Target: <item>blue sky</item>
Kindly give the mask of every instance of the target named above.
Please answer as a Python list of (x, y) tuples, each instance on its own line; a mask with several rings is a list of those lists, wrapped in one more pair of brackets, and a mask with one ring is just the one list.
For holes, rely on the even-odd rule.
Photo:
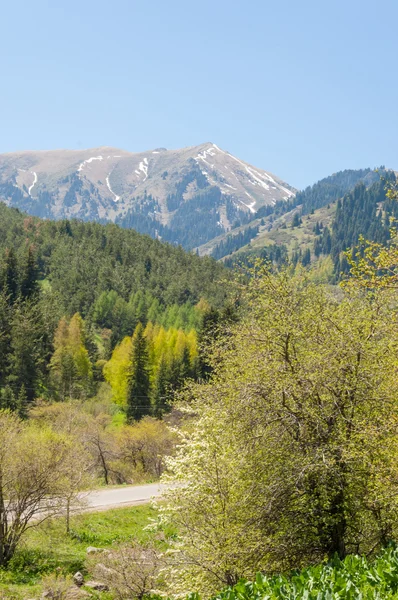
[(177, 148), (211, 141), (245, 160), (274, 173), (299, 189), (340, 169), (384, 165), (398, 169), (397, 134), (398, 85), (397, 80), (398, 39), (398, 1), (338, 0), (151, 0), (94, 0), (3, 0), (0, 10), (0, 152), (28, 149), (83, 148), (107, 145), (138, 152), (157, 147)]

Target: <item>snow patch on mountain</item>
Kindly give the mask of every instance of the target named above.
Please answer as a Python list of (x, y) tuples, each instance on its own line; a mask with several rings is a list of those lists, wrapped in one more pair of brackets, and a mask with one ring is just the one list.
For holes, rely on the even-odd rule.
[(138, 172), (140, 171), (144, 173), (145, 177), (143, 181), (147, 181), (146, 180), (148, 177), (148, 160), (147, 158), (143, 158), (145, 159), (139, 163), (139, 171), (135, 171), (136, 173), (141, 174)]
[(195, 160), (199, 160), (197, 159), (204, 160), (206, 163), (206, 160), (205, 160), (207, 156), (214, 157), (215, 155), (213, 148), (211, 148), (206, 150), (205, 149), (202, 153), (198, 153), (198, 154), (195, 158)]
[[(269, 190), (269, 185), (266, 183), (261, 179), (261, 175), (257, 172), (246, 166), (245, 168), (246, 172), (250, 174), (253, 178), (255, 181), (254, 185), (256, 185), (256, 183), (260, 186), (267, 190)], [(253, 183), (252, 180), (251, 183)]]
[(120, 196), (117, 195), (112, 189), (110, 185), (109, 178), (111, 174), (110, 172), (109, 174), (106, 178), (106, 184), (110, 192), (114, 197), (114, 201), (117, 202), (120, 200)]
[[(100, 219), (117, 221), (122, 224), (128, 211), (146, 211), (152, 236), (158, 222), (173, 231), (176, 236), (174, 212), (168, 209), (168, 196), (181, 195), (184, 200), (197, 199), (192, 205), (181, 202), (177, 210), (181, 212), (181, 222), (189, 227), (191, 217), (198, 220), (206, 237), (207, 219), (212, 218), (212, 227), (219, 219), (226, 231), (232, 226), (226, 212), (233, 219), (251, 221), (260, 207), (284, 200), (294, 195), (283, 181), (219, 148), (216, 144), (209, 142), (196, 146), (173, 150), (157, 148), (138, 153), (131, 153), (108, 146), (76, 151), (51, 151), (44, 153), (28, 154), (25, 160), (19, 153), (12, 157), (0, 158), (1, 183), (18, 184), (19, 189), (25, 192), (24, 208), (31, 205), (31, 213), (39, 212), (49, 218), (68, 218), (73, 217), (91, 220)], [(153, 197), (157, 206), (148, 213), (148, 208), (136, 200), (146, 195)], [(15, 193), (11, 187), (10, 203), (21, 204), (20, 194)], [(216, 198), (216, 204), (208, 215), (208, 198)], [(42, 198), (38, 195), (39, 189), (46, 189), (46, 196)], [(74, 193), (66, 197), (72, 186)], [(201, 173), (202, 180), (197, 178), (197, 173)], [(40, 183), (36, 180), (40, 172)], [(81, 179), (77, 187), (76, 178)], [(200, 208), (195, 215), (196, 205)], [(246, 218), (241, 213), (242, 209), (246, 214)], [(122, 152), (116, 155), (111, 152)]]
[(36, 184), (38, 180), (38, 178), (36, 172), (32, 171), (33, 176), (34, 174), (34, 178), (33, 182), (28, 189), (28, 192), (31, 197), (31, 192), (34, 187)]
[(103, 160), (103, 156), (102, 155), (95, 157), (91, 157), (80, 164), (77, 170), (79, 172), (81, 172), (85, 165), (90, 163), (96, 160), (102, 161)]

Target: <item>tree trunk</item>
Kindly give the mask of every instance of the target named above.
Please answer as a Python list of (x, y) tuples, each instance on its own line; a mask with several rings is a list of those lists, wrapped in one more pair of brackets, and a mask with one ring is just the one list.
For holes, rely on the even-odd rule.
[(69, 535), (70, 531), (70, 498), (67, 499), (66, 512), (66, 534)]
[(0, 472), (0, 566), (4, 566), (6, 563), (6, 552), (7, 554), (6, 545), (7, 523), (7, 516), (6, 518), (4, 499), (2, 483), (2, 476)]
[(104, 473), (104, 478), (106, 486), (107, 485), (109, 484), (108, 471), (105, 458), (101, 449), (99, 447), (100, 454), (100, 458), (102, 465)]
[(345, 497), (344, 491), (345, 485), (345, 465), (341, 464), (341, 470), (344, 474), (340, 483), (340, 490), (333, 496), (331, 506), (330, 515), (332, 519), (332, 524), (330, 528), (330, 546), (328, 552), (329, 557), (333, 557), (336, 553), (342, 561), (347, 555), (345, 542), (345, 538), (347, 526), (344, 503)]

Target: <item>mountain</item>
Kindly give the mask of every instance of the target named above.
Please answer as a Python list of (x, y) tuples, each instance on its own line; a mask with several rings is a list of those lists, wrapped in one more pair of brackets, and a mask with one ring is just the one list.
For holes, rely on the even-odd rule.
[(398, 217), (398, 203), (388, 195), (388, 189), (398, 185), (395, 172), (381, 169), (376, 171), (364, 170), (360, 171), (342, 172), (325, 179), (297, 194), (292, 203), (287, 202), (281, 207), (275, 207), (272, 213), (265, 217), (255, 219), (248, 225), (210, 242), (200, 249), (202, 254), (211, 254), (214, 258), (222, 259), (227, 266), (244, 262), (251, 263), (255, 257), (266, 258), (278, 266), (289, 258), (293, 264), (301, 263), (306, 266), (319, 259), (328, 258), (328, 268), (331, 281), (337, 281), (342, 273), (349, 273), (349, 266), (344, 253), (358, 244), (360, 236), (377, 243), (386, 244), (390, 237), (391, 222), (396, 222)]
[[(307, 246), (315, 234), (307, 229), (312, 227), (316, 221), (326, 222), (329, 226), (336, 207), (335, 203), (361, 183), (367, 188), (382, 180), (391, 177), (392, 173), (381, 167), (376, 170), (370, 168), (353, 170), (346, 170), (335, 173), (300, 191), (286, 201), (278, 202), (274, 206), (265, 205), (259, 208), (250, 223), (244, 224), (205, 243), (197, 251), (202, 255), (211, 255), (218, 259), (239, 251), (246, 252), (248, 243), (258, 250), (273, 244), (285, 245), (290, 255), (302, 245)], [(306, 218), (307, 231), (303, 238), (303, 232), (296, 228), (291, 228), (292, 221), (296, 213)]]
[(236, 226), (249, 222), (258, 209), (292, 198), (296, 190), (272, 174), (252, 166), (211, 143), (178, 150), (157, 149), (140, 153), (133, 153), (109, 147), (81, 150), (27, 151), (0, 155), (0, 198), (7, 204), (37, 216), (56, 219), (75, 218), (105, 222), (111, 221), (164, 240), (180, 244), (189, 249), (196, 247)]

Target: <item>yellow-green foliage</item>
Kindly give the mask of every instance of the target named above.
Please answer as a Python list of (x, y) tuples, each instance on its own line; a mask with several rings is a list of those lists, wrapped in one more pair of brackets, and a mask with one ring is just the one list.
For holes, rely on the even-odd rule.
[(328, 290), (312, 284), (301, 272), (292, 278), (285, 272), (273, 275), (261, 269), (250, 280), (245, 315), (213, 349), (215, 372), (209, 382), (193, 384), (186, 394), (186, 404), (198, 415), (195, 427), (179, 446), (176, 458), (169, 461), (172, 485), (165, 497), (164, 518), (177, 526), (180, 536), (172, 544), (175, 561), (168, 575), (173, 593), (194, 590), (214, 591), (224, 585), (233, 585), (242, 577), (252, 578), (257, 571), (277, 572), (318, 562), (337, 553), (342, 559), (349, 552), (371, 553), (398, 536), (398, 400), (398, 347), (396, 299), (391, 292), (366, 294), (353, 292), (337, 302)]
[(130, 358), (132, 343), (132, 337), (125, 337), (119, 345), (113, 351), (111, 359), (105, 364), (103, 372), (106, 380), (111, 386), (112, 390), (112, 398), (115, 403), (120, 404), (126, 404), (128, 381), (128, 371), (130, 363)]
[[(193, 329), (187, 333), (181, 329), (171, 328), (166, 330), (163, 326), (149, 322), (146, 327), (144, 333), (148, 345), (149, 363), (151, 382), (155, 383), (158, 370), (163, 359), (170, 370), (174, 364), (180, 364), (184, 359), (184, 355), (188, 355), (191, 370), (194, 371), (198, 357), (197, 334)], [(105, 364), (103, 372), (106, 380), (112, 387), (112, 398), (115, 403), (126, 406), (128, 387), (128, 378), (131, 362), (132, 337), (125, 337), (120, 344), (116, 346), (109, 361)]]
[(352, 277), (347, 281), (343, 283), (343, 287), (353, 288), (376, 289), (396, 289), (398, 284), (398, 231), (391, 229), (391, 241), (388, 246), (384, 246), (378, 243), (371, 242), (366, 240), (361, 236), (359, 240), (359, 244), (355, 250), (354, 257), (350, 251), (345, 253), (348, 263), (350, 264)]
[(53, 382), (62, 399), (68, 397), (86, 394), (89, 389), (93, 377), (91, 361), (86, 346), (84, 321), (77, 312), (72, 318), (68, 324), (67, 318), (62, 318), (55, 333), (54, 342), (54, 346), (55, 350), (50, 363)]

